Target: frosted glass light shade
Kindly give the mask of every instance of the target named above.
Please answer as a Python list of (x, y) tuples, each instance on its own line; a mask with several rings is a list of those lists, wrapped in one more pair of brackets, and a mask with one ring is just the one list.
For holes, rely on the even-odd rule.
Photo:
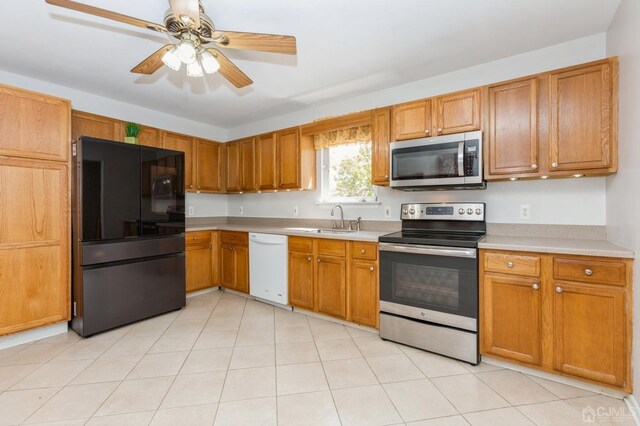
[(196, 61), (196, 51), (193, 42), (190, 40), (183, 40), (178, 46), (176, 51), (177, 55), (182, 62), (188, 65)]
[(197, 60), (187, 65), (187, 76), (192, 77), (202, 77), (203, 75), (203, 70), (198, 61)]
[(161, 58), (162, 62), (170, 68), (176, 71), (180, 69), (182, 63), (178, 56), (176, 52), (176, 47), (173, 47), (167, 51)]
[(214, 56), (207, 51), (203, 51), (200, 56), (202, 67), (207, 74), (212, 74), (218, 71), (220, 67), (220, 65)]

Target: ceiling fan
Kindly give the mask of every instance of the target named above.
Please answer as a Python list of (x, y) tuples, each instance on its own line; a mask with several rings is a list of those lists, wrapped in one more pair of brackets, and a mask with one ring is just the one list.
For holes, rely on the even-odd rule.
[(187, 75), (193, 77), (202, 77), (204, 73), (211, 74), (217, 71), (234, 85), (239, 88), (252, 84), (252, 80), (247, 76), (216, 47), (260, 51), (292, 55), (296, 55), (296, 39), (292, 36), (217, 30), (212, 21), (205, 13), (202, 3), (197, 0), (169, 0), (170, 8), (164, 16), (164, 26), (108, 10), (69, 0), (45, 0), (49, 4), (109, 19), (166, 34), (176, 39), (175, 43), (165, 45), (133, 68), (130, 72), (142, 74), (153, 74), (164, 64), (177, 72), (184, 63), (187, 68)]

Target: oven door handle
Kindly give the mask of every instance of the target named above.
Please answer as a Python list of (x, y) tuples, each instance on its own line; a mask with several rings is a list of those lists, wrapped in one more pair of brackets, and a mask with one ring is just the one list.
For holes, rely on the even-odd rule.
[(404, 245), (385, 243), (379, 243), (379, 251), (406, 253), (417, 254), (432, 255), (450, 257), (475, 258), (477, 257), (477, 253), (476, 249), (466, 248), (446, 248), (435, 246), (426, 246)]
[(464, 151), (465, 143), (466, 142), (462, 141), (459, 143), (458, 150), (458, 173), (460, 177), (464, 177), (465, 176), (464, 169)]

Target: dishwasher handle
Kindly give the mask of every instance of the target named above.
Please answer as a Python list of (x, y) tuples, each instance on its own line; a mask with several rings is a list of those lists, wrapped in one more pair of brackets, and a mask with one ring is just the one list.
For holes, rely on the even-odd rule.
[(287, 237), (283, 235), (269, 234), (260, 234), (250, 233), (249, 236), (250, 242), (262, 245), (266, 245), (281, 246), (287, 244)]

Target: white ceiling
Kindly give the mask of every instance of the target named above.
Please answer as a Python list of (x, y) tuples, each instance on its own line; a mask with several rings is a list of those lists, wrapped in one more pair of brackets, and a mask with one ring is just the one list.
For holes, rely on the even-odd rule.
[[(218, 74), (197, 79), (187, 77), (184, 71), (175, 72), (165, 67), (152, 76), (140, 76), (128, 72), (132, 67), (167, 42), (167, 38), (161, 34), (49, 5), (42, 0), (2, 0), (5, 17), (0, 25), (0, 69), (226, 128), (296, 111), (307, 107), (417, 80), (585, 36), (606, 31), (620, 0), (267, 0), (202, 0), (207, 13), (219, 29), (293, 35), (297, 38), (298, 56), (290, 56), (248, 51), (226, 50), (226, 54), (255, 82), (251, 87), (236, 89)], [(159, 23), (168, 7), (168, 0), (83, 0), (89, 4)]]

